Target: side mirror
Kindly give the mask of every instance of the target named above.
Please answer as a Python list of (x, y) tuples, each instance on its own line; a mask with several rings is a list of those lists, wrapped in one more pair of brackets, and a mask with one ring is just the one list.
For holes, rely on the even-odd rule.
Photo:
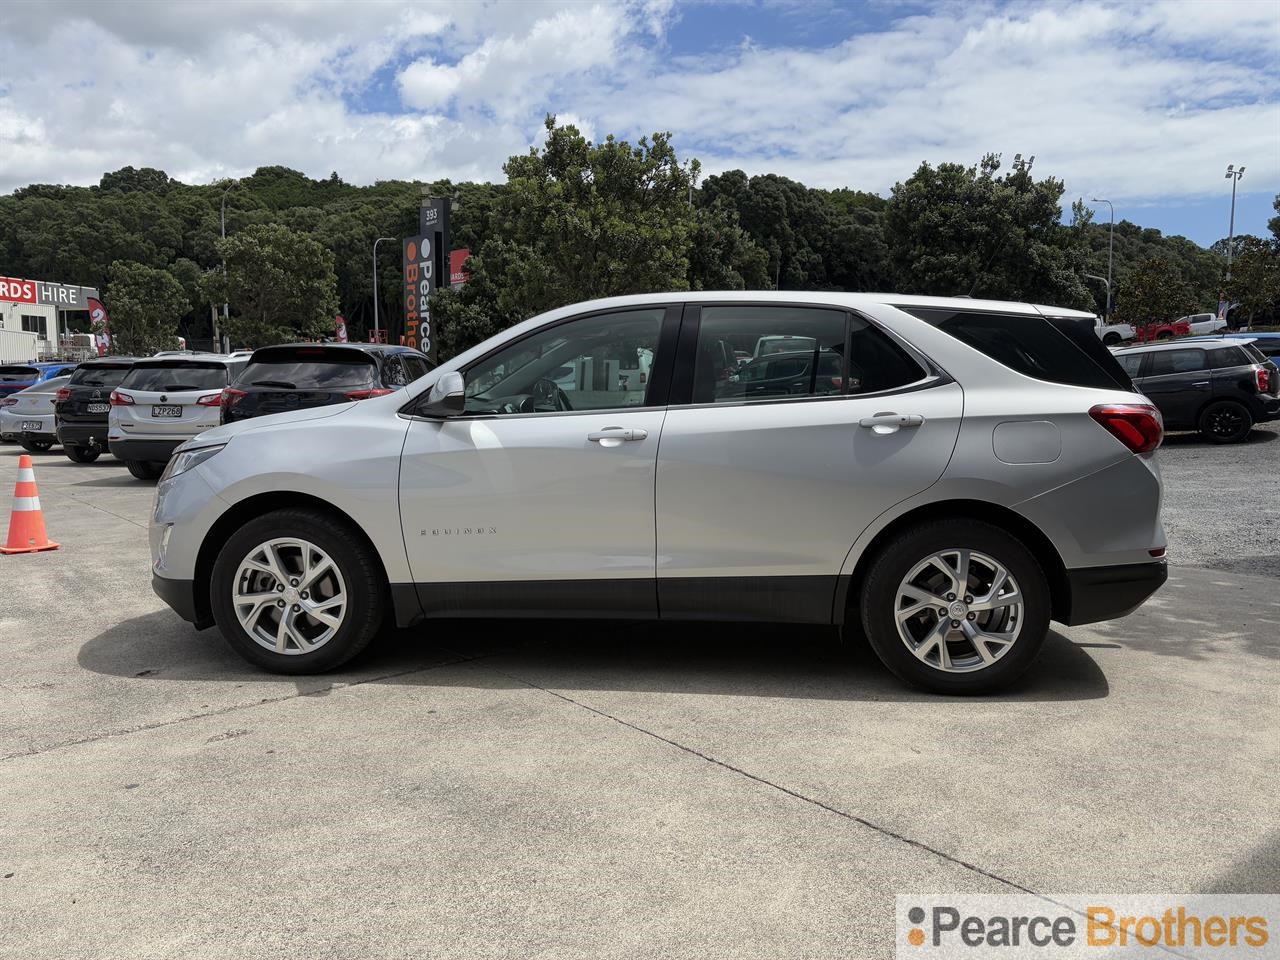
[(432, 386), (425, 397), (418, 405), (416, 411), (419, 415), (434, 418), (445, 418), (458, 415), (463, 412), (465, 403), (465, 380), (459, 372), (448, 372), (441, 375)]

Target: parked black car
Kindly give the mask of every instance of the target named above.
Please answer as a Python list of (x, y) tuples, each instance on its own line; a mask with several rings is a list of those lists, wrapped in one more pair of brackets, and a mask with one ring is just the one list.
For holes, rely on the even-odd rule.
[(1199, 430), (1206, 439), (1220, 443), (1242, 442), (1255, 424), (1280, 418), (1280, 369), (1251, 343), (1229, 338), (1200, 339), (1159, 343), (1119, 351), (1114, 355), (1138, 388), (1161, 410), (1167, 430)]
[(67, 386), (60, 389), (54, 401), (56, 437), (68, 457), (75, 462), (93, 462), (107, 448), (108, 420), (111, 393), (121, 382), (137, 360), (133, 357), (107, 357), (83, 362), (72, 374)]
[(426, 355), (411, 348), (396, 345), (352, 344), (293, 344), (260, 348), (253, 353), (248, 365), (233, 385), (225, 389), (222, 396), (221, 423), (229, 423), (258, 416), (363, 399), (389, 393), (426, 374), (434, 366)]

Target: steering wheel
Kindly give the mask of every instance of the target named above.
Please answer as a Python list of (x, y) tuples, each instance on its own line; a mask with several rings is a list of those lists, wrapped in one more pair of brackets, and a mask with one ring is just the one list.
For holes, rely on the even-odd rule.
[(542, 377), (530, 387), (535, 408), (544, 408), (549, 405), (556, 411), (568, 411), (573, 409), (566, 394), (554, 381)]

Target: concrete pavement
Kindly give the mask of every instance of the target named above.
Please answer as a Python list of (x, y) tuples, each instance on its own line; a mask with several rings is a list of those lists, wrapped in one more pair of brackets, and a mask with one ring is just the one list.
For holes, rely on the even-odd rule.
[[(954, 701), (902, 689), (862, 646), (838, 646), (832, 630), (517, 622), (443, 622), (388, 636), (344, 673), (289, 681), (253, 671), (212, 631), (194, 632), (151, 595), (144, 527), (152, 490), (110, 459), (77, 466), (54, 452), (35, 461), (47, 522), (62, 551), (0, 560), (0, 644), (6, 664), (0, 692), (0, 957), (879, 957), (893, 954), (893, 895), (913, 891), (1255, 891), (1280, 890), (1280, 817), (1273, 797), (1280, 767), (1280, 591), (1274, 578), (1187, 566), (1140, 612), (1114, 624), (1056, 629), (1028, 679), (1004, 697)], [(16, 473), (17, 447), (0, 447), (0, 491)], [(1179, 483), (1180, 449), (1165, 457), (1166, 483)]]

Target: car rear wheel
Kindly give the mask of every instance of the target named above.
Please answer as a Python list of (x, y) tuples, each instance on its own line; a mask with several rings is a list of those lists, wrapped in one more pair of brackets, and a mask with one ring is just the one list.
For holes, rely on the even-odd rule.
[(64, 445), (64, 451), (69, 459), (78, 463), (90, 463), (96, 461), (102, 453), (101, 448), (90, 446), (70, 446)]
[(1238, 443), (1246, 439), (1252, 429), (1253, 421), (1251, 413), (1244, 405), (1232, 400), (1220, 400), (1209, 404), (1202, 413), (1199, 422), (1199, 430), (1207, 440), (1217, 443)]
[(131, 475), (138, 479), (147, 480), (156, 480), (161, 476), (166, 465), (158, 462), (130, 460), (124, 462)]
[(231, 646), (247, 660), (270, 671), (287, 674), (319, 673), (338, 667), (362, 651), (377, 632), (386, 608), (386, 586), (379, 562), (360, 532), (328, 515), (306, 509), (286, 509), (266, 514), (242, 526), (224, 545), (213, 567), (211, 605), (215, 620)]
[(1122, 342), (1122, 338), (1118, 333), (1112, 332), (1104, 335), (1103, 340), (1104, 345), (1110, 346), (1118, 344)]
[(994, 525), (972, 519), (930, 522), (903, 532), (879, 553), (866, 577), (861, 598), (861, 620), (872, 647), (889, 670), (908, 683), (940, 694), (987, 694), (1004, 687), (1023, 673), (1036, 657), (1048, 631), (1050, 600), (1046, 577), (1035, 558), (1022, 542)]
[(38, 453), (47, 452), (53, 446), (53, 441), (49, 440), (37, 440), (23, 439), (19, 441), (22, 447), (29, 452)]

